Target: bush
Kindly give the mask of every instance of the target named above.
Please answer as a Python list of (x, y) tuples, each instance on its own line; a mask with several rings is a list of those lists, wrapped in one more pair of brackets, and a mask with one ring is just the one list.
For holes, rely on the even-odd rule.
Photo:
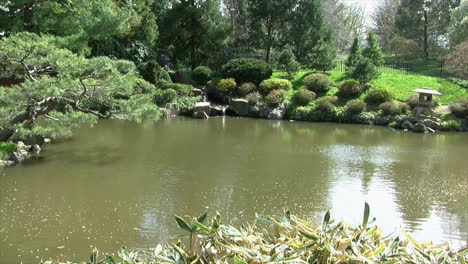
[(187, 96), (177, 97), (176, 101), (179, 106), (179, 107), (181, 114), (190, 116), (193, 114), (193, 110), (196, 104), (197, 103), (202, 101), (202, 97), (200, 96), (193, 97)]
[(466, 80), (455, 78), (447, 78), (447, 80), (464, 88), (468, 89), (468, 80)]
[(155, 104), (159, 106), (164, 106), (165, 104), (173, 102), (177, 97), (177, 92), (173, 89), (168, 89), (164, 90), (156, 90), (153, 95), (153, 99)]
[(216, 87), (217, 92), (218, 92), (225, 95), (231, 95), (235, 90), (237, 85), (234, 79), (232, 78), (228, 78), (230, 79), (224, 79), (220, 80)]
[(12, 152), (16, 151), (17, 145), (13, 143), (10, 143), (0, 142), (0, 160), (4, 158), (7, 155)]
[(284, 99), (286, 92), (285, 90), (277, 89), (275, 90), (273, 90), (266, 96), (265, 101), (269, 106), (276, 107), (280, 105)]
[[(406, 102), (413, 110), (416, 106), (417, 107), (419, 100), (419, 95), (410, 95), (406, 101)], [(440, 103), (440, 98), (434, 95), (432, 100), (434, 104), (434, 106), (438, 106)]]
[(448, 72), (453, 74), (461, 78), (468, 79), (468, 41), (466, 41), (454, 47), (452, 52), (448, 54), (445, 58), (445, 68)]
[(252, 92), (245, 96), (245, 98), (248, 102), (251, 105), (255, 105), (259, 102), (262, 97), (259, 92)]
[(389, 90), (382, 88), (376, 88), (367, 92), (365, 99), (366, 102), (372, 104), (380, 104), (391, 100), (394, 98), (394, 94), (389, 91)]
[(266, 95), (270, 93), (271, 91), (276, 90), (285, 90), (285, 91), (289, 90), (293, 88), (293, 86), (289, 80), (284, 79), (270, 78), (272, 79), (264, 80), (259, 86), (259, 91), (264, 94)]
[(183, 84), (177, 83), (164, 82), (166, 81), (162, 82), (157, 86), (163, 90), (172, 89), (176, 91), (178, 95), (183, 96), (187, 96), (191, 94), (193, 87), (190, 85)]
[(450, 121), (445, 121), (441, 123), (441, 130), (446, 131), (462, 131), (462, 124), (460, 121), (454, 120), (448, 120)]
[(459, 118), (468, 118), (468, 99), (467, 97), (459, 99), (457, 102), (456, 102), (450, 105), (449, 107), (452, 114)]
[(347, 113), (354, 114), (358, 114), (366, 111), (367, 107), (366, 103), (363, 101), (358, 99), (354, 99), (347, 102), (345, 109)]
[(198, 66), (192, 73), (192, 78), (195, 82), (196, 84), (201, 85), (206, 85), (208, 81), (210, 81), (212, 77), (213, 73), (213, 72), (210, 68), (203, 66)]
[(149, 62), (141, 63), (137, 66), (139, 73), (143, 78), (145, 80), (155, 85), (156, 85), (163, 81), (168, 82), (172, 82), (171, 78), (168, 72), (163, 68), (156, 62), (155, 61), (151, 61)]
[(366, 83), (378, 78), (380, 75), (380, 73), (377, 68), (372, 62), (370, 59), (364, 58), (360, 60), (359, 60), (355, 66), (351, 71), (351, 77), (357, 80), (361, 83)]
[(264, 80), (268, 79), (272, 74), (272, 70), (271, 66), (267, 63), (261, 60), (254, 59), (248, 58), (242, 58), (238, 59), (234, 59), (230, 61), (222, 66), (222, 73), (223, 77), (228, 78), (234, 78), (238, 83), (247, 82), (252, 82), (256, 84), (260, 84)]
[(330, 113), (332, 113), (336, 111), (334, 104), (337, 102), (338, 98), (339, 97), (333, 96), (325, 96), (316, 100), (316, 110), (323, 112)]
[(238, 92), (240, 96), (245, 96), (256, 91), (257, 90), (257, 86), (253, 83), (249, 82), (245, 83), (242, 83), (238, 88)]
[(331, 80), (328, 75), (322, 74), (310, 74), (304, 78), (303, 83), (307, 89), (312, 91), (316, 93), (324, 93), (330, 90), (333, 86), (333, 84)]
[(309, 90), (305, 89), (302, 89), (295, 92), (292, 98), (292, 102), (297, 105), (301, 106), (305, 106), (309, 104), (311, 101), (315, 99), (316, 95), (315, 93)]
[(381, 104), (379, 105), (379, 109), (381, 110), (383, 115), (387, 116), (391, 116), (400, 115), (407, 113), (409, 109), (409, 105), (408, 104), (393, 100), (394, 101), (389, 101)]
[(359, 82), (355, 81), (346, 81), (339, 85), (338, 90), (339, 88), (339, 92), (340, 97), (346, 98), (355, 97), (359, 95), (363, 92), (363, 87)]

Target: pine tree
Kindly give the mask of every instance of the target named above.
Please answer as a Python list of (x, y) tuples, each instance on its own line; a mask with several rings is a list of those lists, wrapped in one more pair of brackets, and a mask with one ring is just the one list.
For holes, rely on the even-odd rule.
[(336, 66), (336, 51), (330, 41), (325, 39), (320, 39), (317, 44), (312, 50), (307, 59), (307, 64), (309, 68), (321, 71), (323, 72), (331, 70)]
[(367, 58), (370, 59), (373, 64), (378, 67), (379, 66), (383, 65), (384, 61), (384, 57), (377, 40), (375, 36), (371, 31), (368, 36), (368, 47), (363, 50), (362, 55)]
[(287, 72), (289, 78), (292, 78), (294, 73), (298, 70), (300, 66), (300, 65), (299, 61), (298, 63), (294, 54), (289, 46), (287, 46), (283, 51), (280, 56), (278, 60), (279, 65), (282, 69), (283, 70)]
[(357, 38), (355, 38), (352, 46), (350, 50), (350, 53), (347, 60), (345, 64), (346, 68), (349, 69), (353, 68), (360, 59), (362, 57), (360, 48), (359, 39)]

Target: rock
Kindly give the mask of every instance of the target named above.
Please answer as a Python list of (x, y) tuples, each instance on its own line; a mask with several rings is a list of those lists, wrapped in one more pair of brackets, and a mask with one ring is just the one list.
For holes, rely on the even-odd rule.
[(195, 113), (200, 112), (205, 112), (208, 117), (210, 115), (211, 107), (211, 103), (209, 102), (198, 102), (200, 103), (196, 103), (196, 104), (193, 111), (195, 117)]
[(431, 133), (435, 133), (437, 132), (433, 129), (429, 127), (426, 127), (428, 132)]
[(279, 106), (271, 111), (268, 115), (268, 119), (276, 120), (280, 120), (283, 119), (286, 113), (286, 108), (283, 106)]
[(30, 150), (31, 154), (36, 155), (38, 155), (41, 151), (41, 147), (37, 144), (33, 144), (35, 145), (32, 145)]
[(414, 126), (409, 120), (406, 120), (401, 124), (401, 128), (408, 130), (413, 130)]
[(255, 118), (259, 117), (260, 109), (259, 107), (255, 106), (250, 106), (249, 111), (249, 117), (253, 117)]
[(213, 117), (220, 116), (224, 116), (225, 111), (224, 111), (226, 107), (224, 106), (217, 105), (213, 106), (212, 104), (210, 111), (210, 116)]
[(193, 88), (191, 93), (193, 97), (194, 96), (203, 96), (204, 94), (202, 90), (197, 88)]
[(250, 106), (247, 100), (243, 99), (232, 99), (230, 102), (229, 107), (231, 110), (239, 116), (246, 116), (249, 114), (249, 110)]
[(384, 117), (379, 116), (375, 118), (375, 125), (386, 126), (390, 123), (390, 119), (385, 117)]
[(423, 121), (423, 123), (427, 128), (431, 128), (433, 130), (438, 130), (440, 128), (440, 124), (439, 123), (434, 121), (430, 119), (427, 119)]
[(15, 164), (15, 162), (14, 161), (6, 160), (0, 160), (0, 169), (4, 167), (10, 166)]
[(202, 119), (206, 120), (210, 118), (209, 117), (207, 113), (203, 111), (198, 111), (200, 112), (195, 112), (193, 115), (194, 118)]
[(166, 112), (168, 116), (168, 117), (172, 117), (180, 115), (180, 109), (178, 104), (174, 103), (169, 103), (165, 105)]
[(412, 131), (418, 133), (426, 133), (427, 131), (427, 130), (426, 126), (422, 123), (416, 123), (413, 128)]
[(44, 138), (44, 144), (50, 144), (51, 143), (51, 139), (47, 138)]
[(408, 121), (412, 123), (414, 123), (418, 122), (418, 119), (416, 117), (410, 116), (406, 116), (408, 117), (403, 117), (401, 121), (401, 122)]
[(273, 109), (267, 106), (262, 106), (259, 111), (259, 117), (264, 118), (268, 118), (269, 115), (272, 110)]

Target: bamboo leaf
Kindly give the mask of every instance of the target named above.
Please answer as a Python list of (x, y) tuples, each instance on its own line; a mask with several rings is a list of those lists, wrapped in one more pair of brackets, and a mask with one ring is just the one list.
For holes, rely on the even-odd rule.
[(211, 233), (211, 229), (208, 227), (197, 221), (192, 221), (192, 225), (195, 227), (196, 227), (201, 230), (207, 233)]
[(368, 203), (366, 201), (365, 203), (364, 214), (362, 226), (365, 228), (367, 226), (369, 218), (370, 212), (370, 208)]
[(207, 216), (207, 212), (206, 212), (196, 220), (200, 223), (202, 223), (206, 220)]
[(184, 230), (190, 233), (192, 232), (192, 230), (189, 226), (185, 220), (178, 216), (175, 216), (175, 219), (179, 227)]
[(234, 263), (237, 264), (246, 264), (248, 263), (241, 260), (241, 259), (236, 256), (234, 258)]
[(330, 219), (330, 210), (327, 210), (327, 211), (324, 217), (323, 222), (323, 226), (322, 224), (323, 229), (328, 226)]

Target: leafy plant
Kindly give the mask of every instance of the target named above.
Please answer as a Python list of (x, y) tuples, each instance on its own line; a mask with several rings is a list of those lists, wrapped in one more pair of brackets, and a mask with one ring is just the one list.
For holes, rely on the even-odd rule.
[(354, 114), (358, 114), (366, 111), (367, 107), (366, 103), (363, 101), (358, 99), (354, 99), (347, 102), (345, 109), (347, 113)]
[(224, 79), (220, 80), (216, 87), (217, 92), (222, 93), (220, 94), (231, 95), (235, 90), (237, 85), (234, 79), (232, 78), (228, 78), (230, 79)]
[(346, 98), (355, 97), (359, 95), (363, 92), (363, 87), (359, 82), (352, 80), (350, 81), (348, 81), (344, 82), (338, 86), (338, 93), (340, 97)]
[(165, 104), (173, 102), (177, 97), (177, 92), (173, 89), (167, 89), (165, 90), (156, 90), (153, 95), (155, 104), (159, 106), (164, 106)]
[(15, 143), (0, 142), (0, 160), (4, 158), (7, 155), (12, 152), (16, 150), (16, 146), (17, 147)]
[(208, 81), (210, 81), (212, 77), (213, 73), (213, 71), (209, 68), (205, 66), (199, 66), (193, 71), (192, 75), (192, 79), (196, 82), (194, 83), (201, 85), (206, 85)]
[(294, 94), (292, 98), (292, 102), (297, 105), (302, 106), (308, 105), (311, 101), (315, 99), (316, 95), (315, 93), (309, 90), (305, 89), (301, 89), (297, 91)]
[(262, 97), (260, 93), (258, 92), (252, 92), (254, 93), (249, 93), (249, 94), (245, 96), (245, 98), (248, 102), (251, 105), (255, 105), (260, 101)]
[(456, 120), (449, 120), (447, 121), (443, 121), (441, 124), (441, 130), (446, 131), (462, 131), (462, 124), (460, 121)]
[(230, 61), (222, 66), (222, 73), (223, 77), (228, 78), (234, 78), (237, 82), (241, 83), (246, 82), (252, 82), (256, 84), (260, 84), (264, 80), (268, 79), (272, 74), (272, 70), (271, 66), (267, 63), (263, 61), (255, 59), (247, 58), (240, 58), (238, 59), (234, 59)]
[(251, 93), (256, 91), (257, 90), (257, 86), (253, 83), (247, 82), (249, 83), (243, 83), (239, 86), (237, 90), (238, 90), (239, 95), (244, 96), (245, 96)]
[(258, 87), (260, 92), (265, 95), (268, 95), (271, 91), (276, 90), (286, 90), (284, 91), (290, 90), (294, 87), (293, 86), (290, 81), (285, 79), (271, 78), (272, 79), (264, 80)]
[(324, 93), (328, 91), (333, 87), (333, 83), (331, 79), (327, 75), (317, 73), (319, 74), (311, 74), (307, 76), (304, 78), (303, 83), (307, 89), (308, 89), (316, 93)]
[(410, 108), (408, 104), (404, 103), (394, 100), (386, 102), (385, 102), (379, 105), (379, 109), (381, 110), (383, 115), (388, 116), (392, 116), (404, 114), (408, 112), (409, 108)]
[(377, 68), (372, 62), (371, 60), (367, 58), (362, 58), (364, 59), (359, 60), (351, 71), (350, 74), (353, 78), (364, 84), (376, 79), (380, 76), (380, 73)]
[(265, 101), (269, 106), (276, 107), (282, 103), (284, 99), (286, 92), (285, 90), (277, 89), (276, 90), (272, 90), (265, 98)]
[(207, 215), (206, 211), (204, 214), (188, 223), (181, 217), (175, 215), (175, 219), (178, 226), (183, 230), (189, 233), (189, 252), (191, 253), (193, 249), (193, 237), (199, 230), (200, 232), (199, 226), (203, 224), (203, 223), (206, 219)]
[(380, 104), (391, 100), (395, 97), (393, 93), (386, 89), (382, 88), (375, 88), (368, 91), (365, 97), (365, 101), (368, 103), (375, 104)]

